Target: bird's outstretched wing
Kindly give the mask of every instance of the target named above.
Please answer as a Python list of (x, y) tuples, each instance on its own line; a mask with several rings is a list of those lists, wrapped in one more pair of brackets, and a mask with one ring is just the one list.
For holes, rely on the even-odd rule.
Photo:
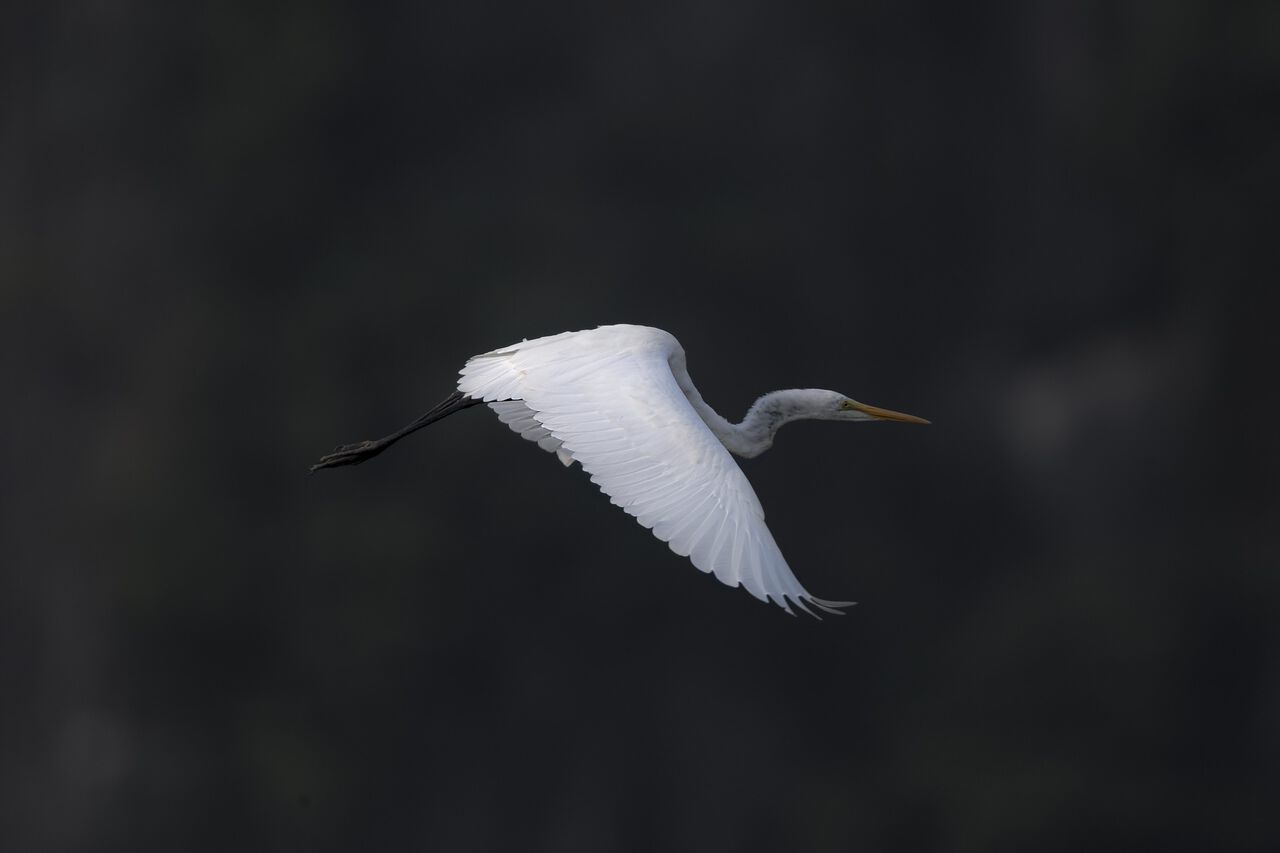
[(757, 598), (772, 601), (791, 613), (792, 603), (811, 613), (806, 604), (834, 614), (843, 603), (825, 601), (811, 596), (793, 575), (765, 523), (763, 510), (748, 480), (728, 452), (689, 403), (672, 372), (669, 359), (678, 345), (666, 332), (651, 334), (630, 334), (609, 339), (582, 332), (534, 340), (472, 358), (463, 369), (458, 390), (489, 403), (513, 429), (547, 449), (579, 462), (593, 480), (614, 502), (703, 572), (710, 572), (728, 586), (740, 585)]

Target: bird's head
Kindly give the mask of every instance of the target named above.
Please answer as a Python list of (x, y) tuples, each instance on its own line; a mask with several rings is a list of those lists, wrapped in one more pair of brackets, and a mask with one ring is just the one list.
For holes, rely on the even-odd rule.
[(792, 389), (772, 392), (758, 399), (737, 429), (745, 438), (741, 440), (731, 435), (726, 444), (732, 452), (749, 458), (763, 452), (771, 446), (774, 435), (781, 426), (791, 422), (807, 419), (842, 421), (893, 421), (910, 423), (929, 424), (927, 420), (911, 415), (865, 404), (834, 391), (819, 389)]
[(894, 421), (907, 423), (930, 424), (928, 420), (915, 416), (862, 403), (837, 392), (831, 391), (816, 391), (811, 399), (814, 407), (813, 417), (828, 420), (853, 421)]

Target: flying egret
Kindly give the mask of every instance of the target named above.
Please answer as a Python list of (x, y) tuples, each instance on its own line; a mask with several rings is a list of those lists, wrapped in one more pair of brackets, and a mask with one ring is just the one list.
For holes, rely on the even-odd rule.
[(868, 405), (833, 391), (814, 389), (776, 390), (757, 399), (739, 424), (730, 423), (706, 404), (687, 373), (685, 353), (674, 336), (660, 329), (633, 325), (612, 325), (527, 340), (470, 358), (462, 369), (456, 392), (406, 427), (381, 439), (344, 445), (319, 460), (311, 470), (362, 463), (407, 435), (460, 410), (483, 403), (514, 431), (556, 455), (566, 467), (577, 460), (606, 495), (674, 551), (731, 587), (740, 585), (759, 600), (770, 600), (792, 614), (792, 604), (815, 616), (809, 605), (834, 615), (852, 602), (827, 601), (810, 595), (794, 576), (765, 523), (763, 509), (748, 480), (729, 454), (752, 458), (767, 450), (781, 425), (803, 419), (929, 423), (921, 418)]

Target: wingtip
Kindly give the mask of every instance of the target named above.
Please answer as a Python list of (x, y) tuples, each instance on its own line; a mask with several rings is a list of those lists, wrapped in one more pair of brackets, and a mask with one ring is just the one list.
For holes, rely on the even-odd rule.
[(809, 598), (808, 603), (831, 615), (842, 616), (846, 615), (842, 608), (848, 608), (856, 605), (856, 602), (848, 601), (836, 601), (813, 598)]
[(793, 608), (800, 610), (819, 621), (823, 621), (822, 615), (809, 608), (812, 607), (824, 613), (831, 615), (842, 616), (846, 615), (842, 609), (855, 606), (858, 602), (846, 601), (835, 601), (806, 596), (793, 597), (785, 595), (778, 597), (767, 595), (762, 599), (779, 607), (788, 615), (793, 617), (797, 615)]

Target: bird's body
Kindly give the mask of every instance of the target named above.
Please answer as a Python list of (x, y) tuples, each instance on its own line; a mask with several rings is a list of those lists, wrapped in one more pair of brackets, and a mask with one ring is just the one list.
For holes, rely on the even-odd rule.
[(808, 388), (774, 392), (758, 399), (740, 424), (730, 423), (704, 402), (687, 371), (684, 351), (674, 336), (657, 328), (631, 325), (615, 325), (528, 340), (472, 357), (462, 369), (457, 393), (409, 427), (380, 441), (344, 446), (315, 467), (359, 463), (407, 433), (465, 407), (485, 402), (513, 430), (559, 457), (567, 466), (576, 460), (613, 502), (701, 570), (791, 611), (790, 604), (833, 612), (846, 603), (825, 601), (810, 595), (793, 575), (766, 525), (760, 501), (730, 453), (752, 458), (768, 448), (778, 427), (797, 419), (924, 421), (862, 404), (834, 392)]

